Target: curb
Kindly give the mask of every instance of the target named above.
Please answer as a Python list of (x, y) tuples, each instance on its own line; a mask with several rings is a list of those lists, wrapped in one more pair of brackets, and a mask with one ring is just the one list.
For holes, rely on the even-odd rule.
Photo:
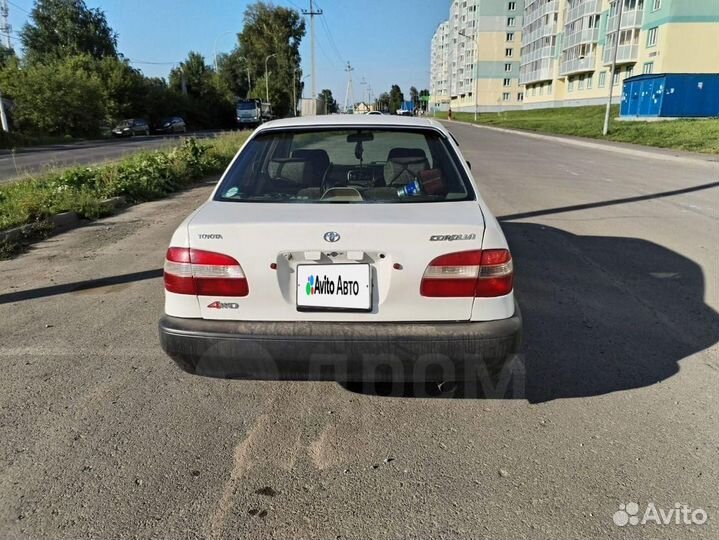
[[(8, 229), (4, 231), (0, 231), (0, 242), (15, 242), (20, 241), (32, 235), (32, 234), (41, 223), (49, 224), (51, 232), (55, 233), (62, 232), (78, 227), (81, 224), (82, 220), (78, 214), (74, 212), (64, 212), (52, 216), (45, 222), (28, 224)], [(113, 212), (127, 205), (126, 197), (118, 196), (100, 201), (100, 206), (104, 209)]]
[[(519, 135), (530, 138), (594, 149), (604, 150), (639, 157), (650, 158), (665, 161), (673, 161), (709, 164), (715, 166), (719, 163), (719, 156), (713, 154), (686, 156), (667, 153), (673, 150), (650, 147), (631, 148), (602, 142), (595, 142), (591, 139), (583, 140), (579, 138), (574, 138), (531, 132), (518, 129), (501, 128), (497, 127), (453, 120), (440, 120), (444, 122), (466, 125), (472, 127), (510, 134)], [(632, 144), (630, 143), (618, 143), (622, 144)]]

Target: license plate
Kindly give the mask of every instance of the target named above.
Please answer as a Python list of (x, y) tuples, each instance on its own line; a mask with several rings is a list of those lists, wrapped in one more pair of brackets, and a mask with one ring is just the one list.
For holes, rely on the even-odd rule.
[(297, 309), (301, 311), (322, 310), (347, 311), (371, 311), (371, 289), (370, 266), (366, 264), (333, 264), (331, 265), (298, 265), (297, 270)]

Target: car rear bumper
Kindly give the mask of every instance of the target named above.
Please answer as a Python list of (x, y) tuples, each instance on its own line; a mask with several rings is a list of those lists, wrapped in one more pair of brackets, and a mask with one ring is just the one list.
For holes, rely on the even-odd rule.
[(522, 319), (518, 306), (513, 317), (504, 320), (481, 322), (401, 323), (261, 322), (215, 321), (164, 316), (159, 323), (160, 340), (163, 349), (184, 370), (190, 373), (219, 378), (374, 381), (464, 380), (495, 371), (518, 350), (521, 342)]

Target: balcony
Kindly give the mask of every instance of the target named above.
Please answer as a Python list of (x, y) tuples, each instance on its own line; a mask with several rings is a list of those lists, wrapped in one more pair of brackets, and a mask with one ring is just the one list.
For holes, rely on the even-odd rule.
[[(637, 62), (638, 57), (638, 51), (639, 47), (638, 44), (623, 44), (625, 45), (620, 45), (617, 51), (617, 64)], [(603, 61), (605, 65), (612, 65), (613, 57), (615, 47), (609, 44), (604, 50)]]
[[(622, 12), (621, 24), (620, 29), (636, 28), (641, 27), (643, 20), (643, 8), (639, 9), (635, 9)], [(607, 29), (608, 34), (616, 31), (617, 25), (618, 13), (608, 18)]]
[(549, 13), (558, 12), (559, 8), (559, 4), (558, 0), (553, 0), (542, 5), (534, 9), (529, 11), (525, 9), (524, 16), (524, 26), (527, 26)]
[(598, 42), (599, 36), (599, 27), (595, 28), (589, 28), (570, 34), (565, 34), (563, 49), (568, 49), (574, 46), (584, 43), (594, 43)]
[(555, 35), (557, 32), (557, 23), (553, 22), (547, 25), (543, 25), (530, 32), (523, 31), (522, 36), (522, 41), (524, 45), (529, 44), (537, 40), (547, 36)]
[(573, 8), (566, 11), (564, 19), (565, 25), (572, 22), (587, 15), (593, 14), (597, 14), (601, 12), (601, 0), (586, 0), (586, 1)]
[(595, 71), (595, 57), (593, 54), (588, 56), (567, 60), (562, 60), (560, 67), (560, 74), (561, 76), (591, 71)]
[(524, 66), (520, 68), (519, 79), (519, 84), (521, 85), (530, 84), (541, 81), (552, 80), (554, 76), (553, 64), (553, 60), (550, 59), (539, 63), (540, 65), (535, 69), (527, 69), (531, 66)]
[(523, 52), (520, 57), (521, 65), (526, 65), (543, 58), (549, 57), (553, 57), (554, 46), (549, 45), (542, 47), (538, 48), (530, 52)]

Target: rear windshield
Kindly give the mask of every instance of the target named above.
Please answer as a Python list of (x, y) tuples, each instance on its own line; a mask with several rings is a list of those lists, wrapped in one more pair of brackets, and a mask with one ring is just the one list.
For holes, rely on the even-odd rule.
[(410, 130), (359, 128), (356, 129), (274, 131), (258, 135), (249, 142), (224, 178), (215, 196), (216, 200), (255, 202), (323, 203), (397, 203), (462, 201), (475, 199), (469, 180), (460, 166), (456, 153), (438, 132), (431, 130)]

